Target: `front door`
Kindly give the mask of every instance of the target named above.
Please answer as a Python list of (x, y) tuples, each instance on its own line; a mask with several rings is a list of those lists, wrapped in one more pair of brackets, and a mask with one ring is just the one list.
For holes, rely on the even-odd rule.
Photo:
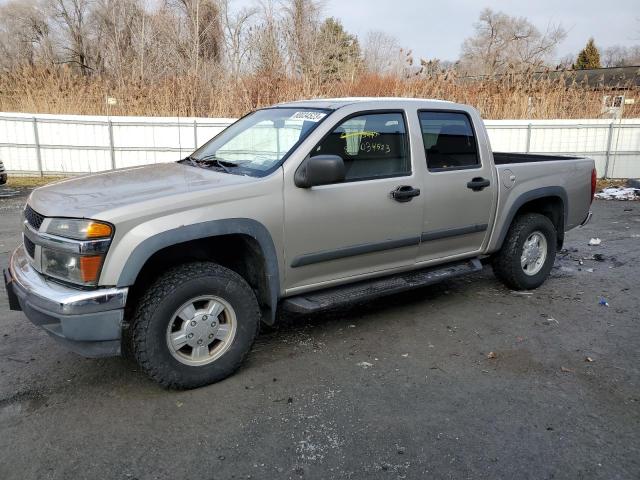
[[(425, 206), (422, 229), (422, 239), (418, 256), (418, 263), (442, 258), (468, 255), (480, 251), (489, 231), (493, 216), (496, 188), (493, 166), (489, 159), (491, 154), (487, 147), (483, 152), (478, 147), (479, 142), (469, 112), (455, 111), (418, 111), (424, 147), (423, 159), (427, 166), (423, 186), (424, 193), (422, 200)], [(483, 138), (481, 144), (486, 145), (488, 140)], [(476, 114), (474, 121), (482, 121)]]
[(340, 120), (320, 142), (308, 153), (312, 156), (324, 154), (339, 155), (345, 162), (346, 180), (339, 183), (308, 188), (296, 188), (291, 175), (285, 175), (285, 250), (286, 290), (289, 294), (320, 286), (343, 282), (381, 272), (413, 266), (419, 245), (423, 205), (420, 196), (393, 197), (392, 192), (403, 186), (406, 192), (411, 187), (420, 188), (421, 177), (413, 166), (407, 125), (404, 111), (375, 111), (350, 115)]

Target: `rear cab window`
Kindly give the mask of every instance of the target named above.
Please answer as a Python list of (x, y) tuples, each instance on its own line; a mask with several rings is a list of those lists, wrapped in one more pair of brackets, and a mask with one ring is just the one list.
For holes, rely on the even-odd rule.
[(311, 156), (324, 155), (338, 155), (344, 159), (346, 174), (345, 181), (359, 181), (400, 176), (407, 176), (411, 174), (411, 165), (407, 130), (403, 112), (376, 112), (356, 114), (340, 122), (311, 152)]
[(469, 116), (462, 112), (428, 111), (418, 111), (428, 170), (433, 171), (444, 171), (462, 169), (470, 169), (480, 167), (480, 162), (475, 135)]

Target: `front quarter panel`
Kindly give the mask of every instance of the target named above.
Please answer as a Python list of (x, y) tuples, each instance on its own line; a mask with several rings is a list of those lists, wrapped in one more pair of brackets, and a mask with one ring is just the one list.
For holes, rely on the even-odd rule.
[(152, 205), (131, 206), (127, 218), (113, 219), (117, 232), (107, 255), (100, 279), (100, 285), (132, 285), (147, 259), (162, 248), (191, 240), (230, 233), (243, 233), (254, 237), (261, 245), (267, 261), (267, 266), (271, 265), (272, 283), (276, 294), (281, 288), (281, 281), (277, 272), (282, 266), (282, 168), (272, 174), (246, 184), (234, 186), (226, 190), (202, 190), (174, 199), (170, 197)]

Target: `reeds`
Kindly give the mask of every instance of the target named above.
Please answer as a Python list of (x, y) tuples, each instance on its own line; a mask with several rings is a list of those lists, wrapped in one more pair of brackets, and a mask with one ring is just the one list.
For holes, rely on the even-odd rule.
[[(307, 78), (293, 78), (250, 75), (235, 79), (222, 76), (217, 81), (208, 81), (186, 75), (151, 82), (130, 78), (116, 84), (107, 78), (99, 76), (82, 76), (67, 68), (52, 70), (35, 67), (0, 74), (0, 111), (64, 114), (162, 116), (237, 117), (255, 108), (286, 101), (319, 97), (366, 96), (394, 96), (443, 99), (469, 104), (479, 109), (484, 118), (493, 119), (600, 118), (603, 96), (624, 94), (628, 97), (638, 97), (639, 89), (629, 84), (623, 89), (610, 89), (572, 83), (563, 74), (553, 78), (530, 73), (511, 74), (489, 79), (473, 79), (457, 78), (453, 72), (446, 72), (433, 76), (416, 76), (404, 78), (363, 73), (342, 81), (323, 82)], [(640, 113), (640, 99), (635, 105), (625, 105), (624, 117), (637, 117)], [(106, 107), (106, 96), (117, 98), (117, 106)]]

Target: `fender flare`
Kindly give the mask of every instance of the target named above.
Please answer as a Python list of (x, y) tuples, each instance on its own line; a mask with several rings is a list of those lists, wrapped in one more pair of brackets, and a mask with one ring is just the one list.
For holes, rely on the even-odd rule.
[(564, 227), (567, 223), (568, 215), (568, 196), (564, 187), (558, 186), (550, 186), (531, 190), (524, 193), (517, 197), (511, 206), (501, 228), (496, 245), (496, 251), (501, 248), (505, 238), (518, 210), (525, 204), (533, 200), (548, 197), (558, 197), (562, 202), (563, 212), (563, 224), (562, 231), (558, 231), (558, 235), (560, 240), (564, 238)]
[(278, 259), (276, 251), (271, 235), (265, 226), (256, 220), (245, 218), (230, 219), (214, 220), (190, 225), (186, 225), (159, 233), (148, 238), (136, 246), (129, 256), (125, 265), (118, 279), (117, 286), (122, 287), (130, 286), (134, 284), (138, 275), (151, 256), (164, 248), (188, 241), (231, 234), (242, 234), (254, 238), (261, 247), (265, 263), (266, 276), (270, 314), (270, 318), (263, 319), (271, 325), (275, 320), (276, 309), (278, 302), (280, 285)]

